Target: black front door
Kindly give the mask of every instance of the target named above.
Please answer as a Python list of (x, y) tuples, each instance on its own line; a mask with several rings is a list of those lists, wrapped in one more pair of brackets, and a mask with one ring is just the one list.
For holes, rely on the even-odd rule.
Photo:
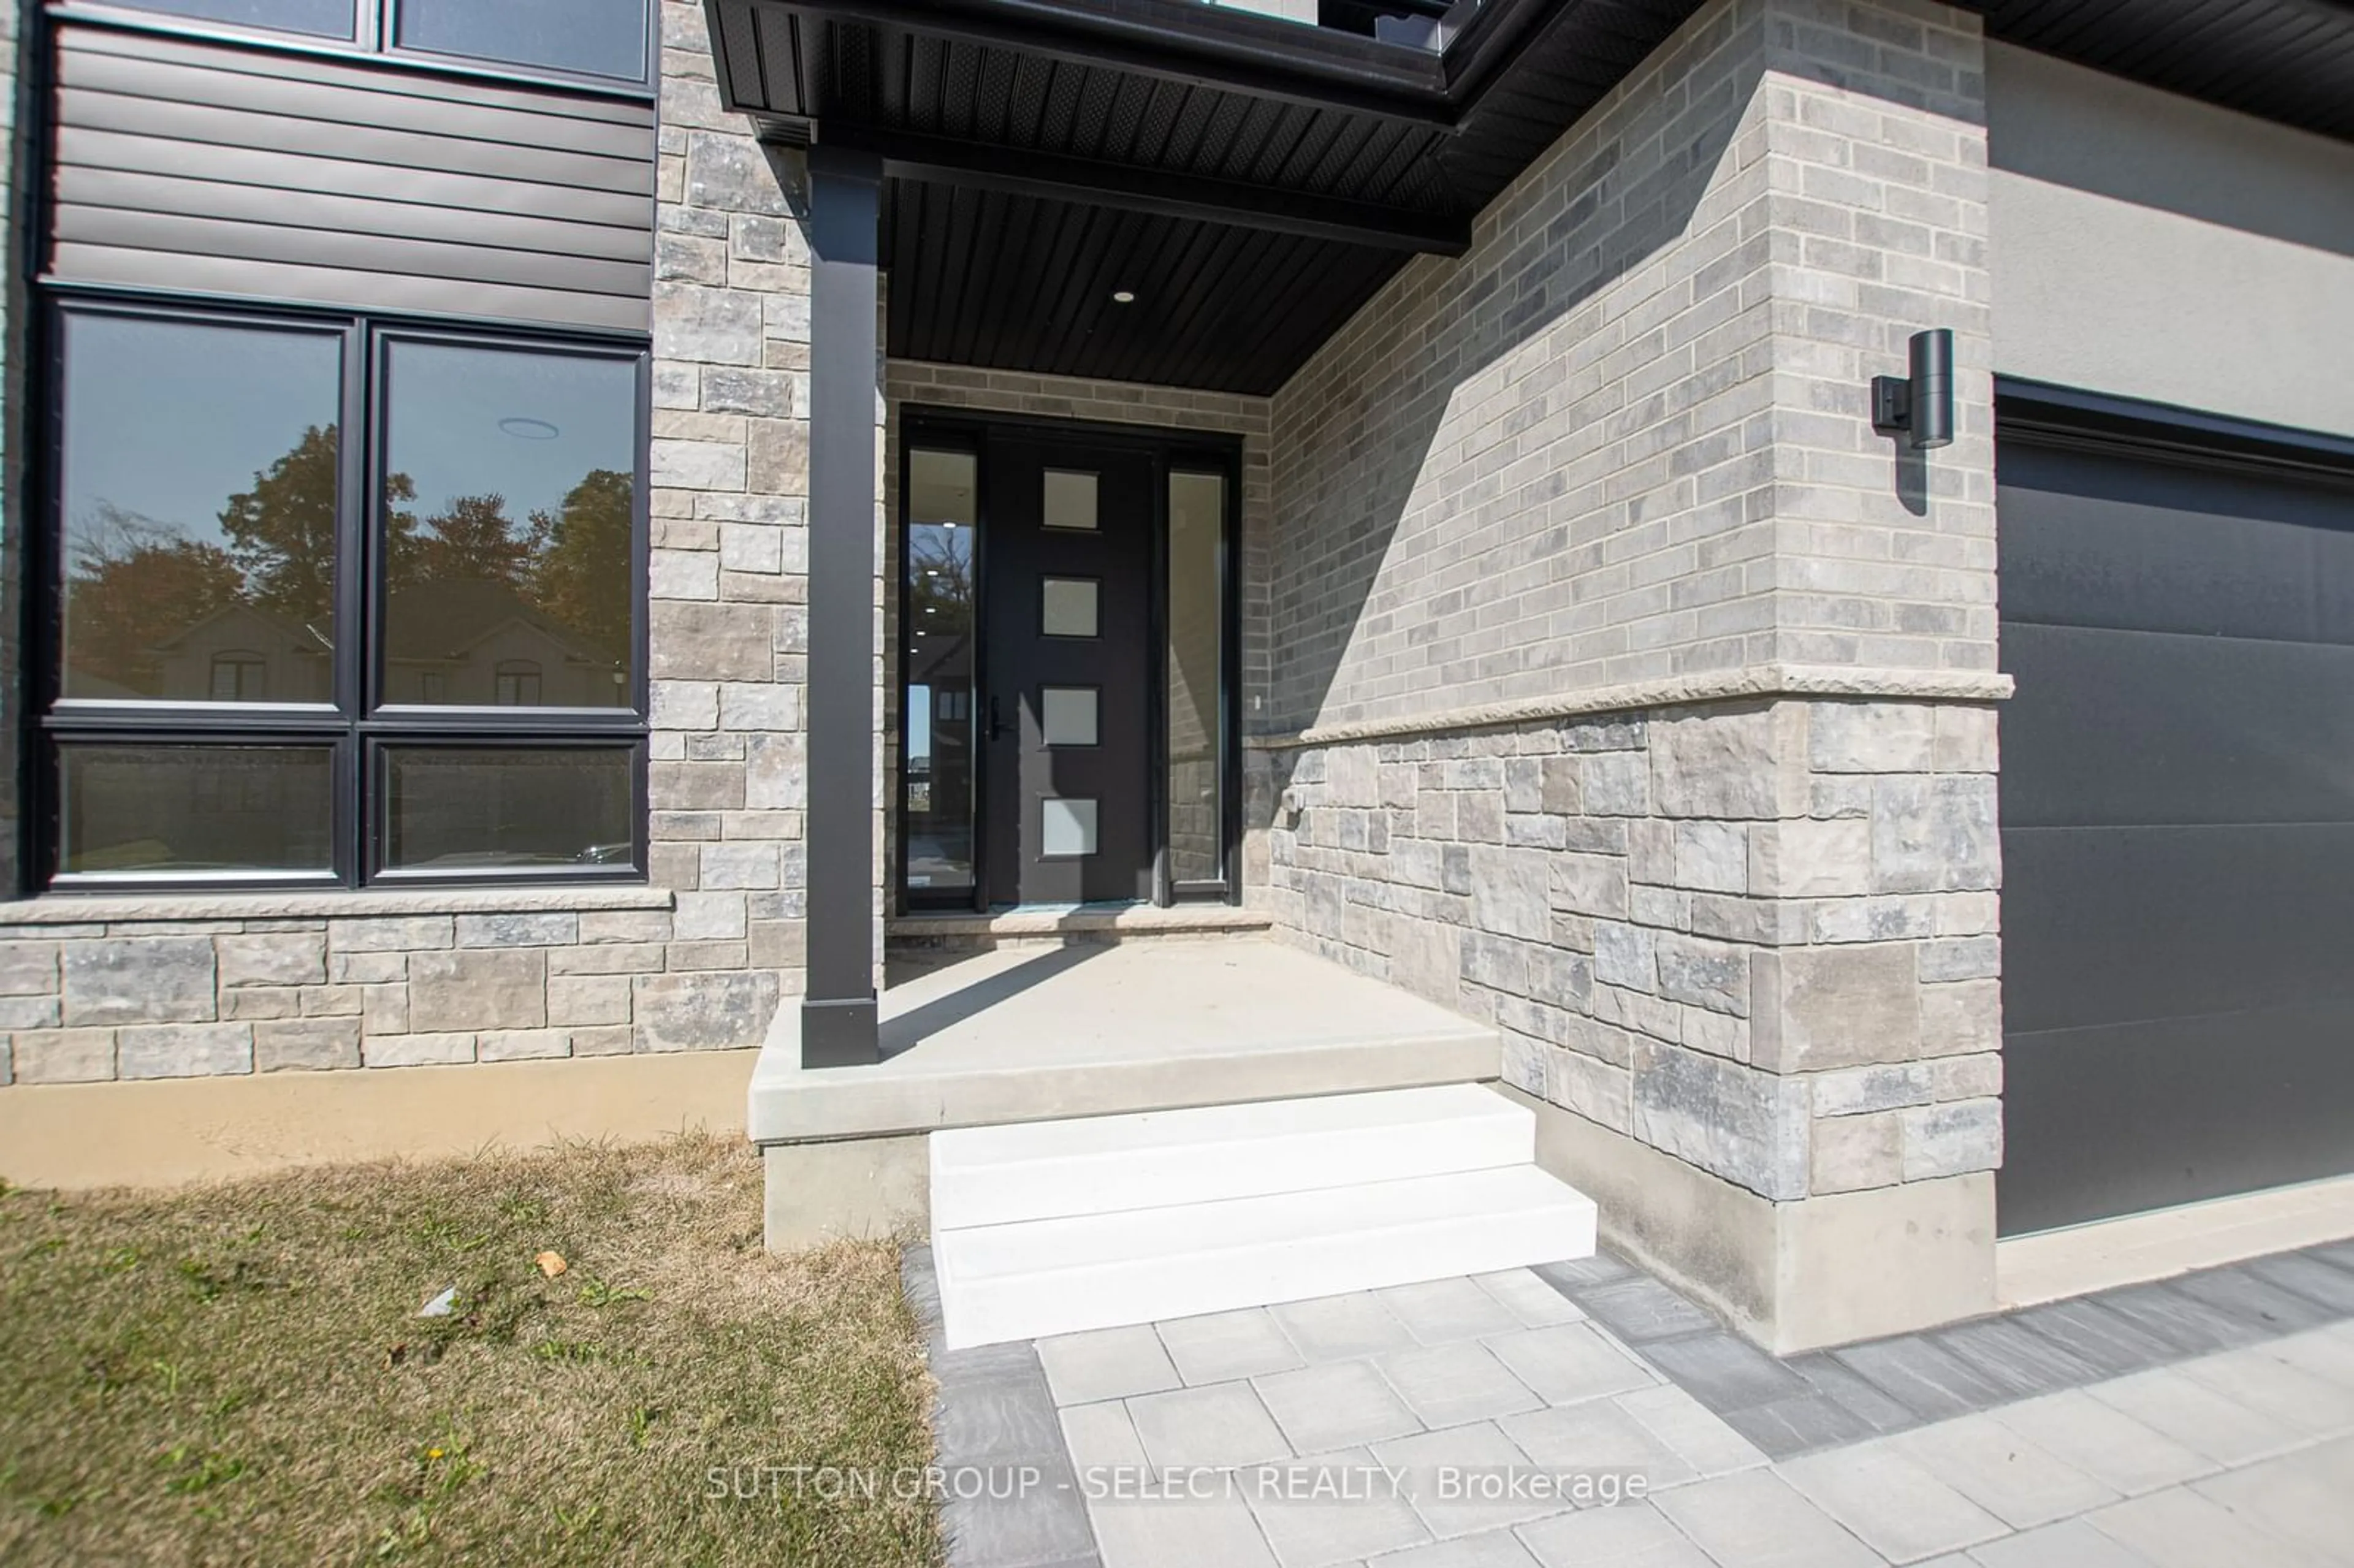
[(1151, 764), (1156, 463), (1149, 452), (1071, 440), (1008, 435), (991, 441), (986, 480), (988, 598), (982, 708), (987, 902), (1001, 905), (1140, 900), (1151, 897), (1155, 832)]

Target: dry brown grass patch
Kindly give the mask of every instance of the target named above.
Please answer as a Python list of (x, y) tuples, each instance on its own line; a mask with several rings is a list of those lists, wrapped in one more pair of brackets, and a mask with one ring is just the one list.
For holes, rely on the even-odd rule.
[[(442, 1163), (317, 1169), (181, 1192), (0, 1196), (0, 1563), (37, 1564), (396, 1563), (891, 1565), (937, 1563), (938, 1521), (920, 1499), (828, 1499), (773, 1479), (737, 1498), (738, 1466), (829, 1465), (891, 1471), (928, 1461), (921, 1341), (899, 1292), (896, 1246), (857, 1243), (777, 1259), (760, 1250), (760, 1169), (753, 1150), (735, 1140), (698, 1138), (630, 1148), (581, 1148)], [(458, 1287), (451, 1317), (417, 1317), (429, 1297)], [(545, 1278), (533, 1259), (546, 1249), (566, 1258), (567, 1272)]]

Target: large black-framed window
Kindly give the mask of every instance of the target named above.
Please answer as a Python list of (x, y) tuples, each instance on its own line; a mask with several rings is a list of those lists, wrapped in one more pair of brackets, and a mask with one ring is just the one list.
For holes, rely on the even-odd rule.
[(647, 353), (642, 344), (451, 328), (396, 320), (64, 296), (48, 306), (47, 505), (39, 552), (37, 861), (54, 890), (640, 880), (644, 867)]
[(381, 55), (411, 62), (645, 91), (651, 86), (657, 39), (653, 0), (87, 0), (68, 8), (99, 14), (116, 12), (161, 18), (171, 26), (286, 41), (310, 48)]

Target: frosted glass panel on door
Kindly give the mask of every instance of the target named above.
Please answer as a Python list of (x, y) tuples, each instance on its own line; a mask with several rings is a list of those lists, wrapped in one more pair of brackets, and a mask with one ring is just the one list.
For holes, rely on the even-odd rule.
[(1098, 635), (1098, 584), (1092, 578), (1061, 578), (1049, 577), (1042, 579), (1042, 635), (1060, 637), (1093, 638)]
[(1049, 747), (1092, 747), (1098, 744), (1098, 694), (1094, 687), (1045, 687), (1041, 690), (1041, 726), (1044, 744)]
[(1049, 858), (1069, 858), (1094, 854), (1097, 845), (1097, 801), (1091, 799), (1045, 799), (1041, 801), (1041, 853)]
[(1049, 470), (1044, 471), (1043, 523), (1046, 528), (1092, 532), (1097, 528), (1097, 475), (1093, 472)]

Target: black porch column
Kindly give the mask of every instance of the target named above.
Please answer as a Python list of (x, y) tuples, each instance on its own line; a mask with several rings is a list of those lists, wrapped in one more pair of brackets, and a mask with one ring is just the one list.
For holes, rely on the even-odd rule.
[(870, 1064), (879, 1060), (873, 943), (875, 705), (874, 702), (877, 345), (877, 260), (882, 168), (879, 157), (816, 147), (808, 155), (811, 261), (807, 640), (806, 990), (801, 1016), (801, 1063), (806, 1067)]

